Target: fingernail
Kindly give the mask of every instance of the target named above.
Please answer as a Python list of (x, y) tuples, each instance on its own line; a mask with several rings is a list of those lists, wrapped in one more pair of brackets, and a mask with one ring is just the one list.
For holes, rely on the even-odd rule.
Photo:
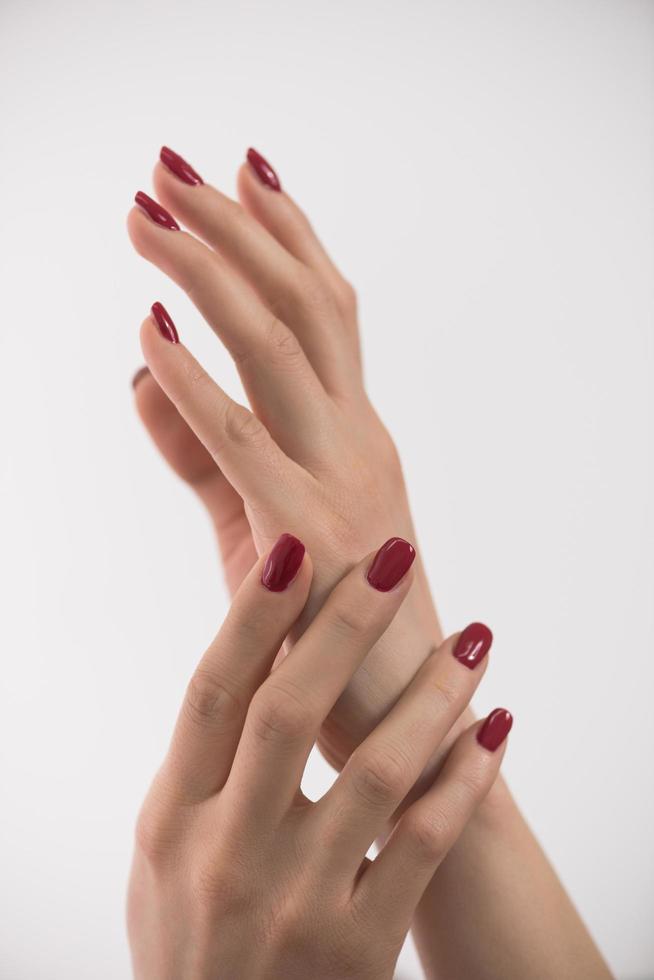
[(388, 592), (397, 585), (410, 568), (414, 560), (416, 552), (412, 545), (404, 539), (397, 537), (393, 537), (384, 544), (375, 555), (367, 574), (368, 583), (379, 591)]
[(470, 669), (474, 669), (487, 654), (491, 646), (493, 638), (491, 630), (483, 623), (474, 622), (467, 626), (460, 635), (452, 654), (457, 660)]
[(132, 379), (132, 387), (135, 389), (142, 378), (149, 374), (149, 370), (147, 366), (142, 366), (135, 374)]
[(204, 183), (199, 174), (180, 156), (171, 149), (163, 145), (160, 151), (160, 160), (171, 172), (185, 183), (193, 186), (200, 185)]
[(175, 324), (163, 305), (159, 302), (155, 302), (151, 308), (151, 312), (158, 326), (160, 333), (165, 339), (174, 344), (179, 344), (179, 338)]
[(175, 220), (172, 215), (157, 202), (141, 191), (138, 191), (135, 196), (135, 201), (152, 220), (156, 223), (171, 230), (180, 230), (180, 227)]
[(506, 709), (500, 708), (496, 708), (490, 713), (477, 733), (477, 740), (482, 747), (492, 752), (496, 750), (503, 742), (511, 729), (513, 722), (513, 717)]
[(247, 152), (247, 160), (250, 165), (257, 175), (260, 181), (266, 186), (275, 191), (281, 191), (281, 184), (276, 173), (269, 163), (254, 148), (249, 148)]
[(297, 575), (305, 553), (305, 547), (299, 539), (288, 533), (283, 533), (280, 537), (269, 554), (262, 571), (261, 582), (267, 589), (273, 592), (280, 592), (285, 590)]

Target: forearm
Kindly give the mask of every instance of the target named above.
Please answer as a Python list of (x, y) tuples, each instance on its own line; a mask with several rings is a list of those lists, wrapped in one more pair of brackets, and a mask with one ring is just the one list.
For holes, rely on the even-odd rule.
[(414, 918), (413, 934), (427, 977), (442, 980), (533, 980), (603, 980), (612, 976), (580, 918), (500, 776), (490, 794), (428, 886)]

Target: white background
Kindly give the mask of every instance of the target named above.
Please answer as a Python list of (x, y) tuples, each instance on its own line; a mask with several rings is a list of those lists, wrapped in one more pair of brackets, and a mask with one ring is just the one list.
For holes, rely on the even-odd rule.
[[(240, 393), (231, 363), (184, 296), (131, 251), (123, 218), (138, 187), (146, 189), (161, 142), (183, 153), (207, 179), (228, 190), (248, 144), (269, 157), (359, 291), (369, 388), (402, 449), (425, 558), (447, 632), (480, 617), (496, 632), (493, 665), (475, 702), (479, 712), (506, 703), (517, 717), (505, 769), (520, 803), (620, 979), (654, 977), (654, 795), (651, 778), (654, 548), (652, 442), (653, 313), (654, 4), (640, 0), (535, 2), (262, 2), (3, 2), (0, 11), (0, 88), (2, 103), (0, 400), (2, 412), (2, 679), (0, 685), (0, 975), (3, 980), (114, 980), (129, 974), (122, 910), (134, 815), (165, 744), (188, 675), (225, 611), (226, 599), (207, 521), (189, 493), (160, 462), (134, 414), (129, 378), (140, 364), (137, 329), (154, 298), (167, 304), (189, 345), (232, 393)], [(329, 782), (327, 766), (315, 761), (307, 779), (314, 794)], [(399, 963), (404, 979), (421, 975), (410, 948)]]

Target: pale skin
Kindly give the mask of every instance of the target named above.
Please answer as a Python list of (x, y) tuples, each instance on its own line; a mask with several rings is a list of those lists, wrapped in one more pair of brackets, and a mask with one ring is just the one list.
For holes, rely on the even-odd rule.
[[(148, 369), (135, 387), (138, 409), (157, 446), (174, 469), (195, 489), (212, 517), (232, 594), (253, 564), (284, 530), (303, 538), (316, 568), (305, 609), (289, 632), (289, 647), (302, 636), (336, 583), (385, 535), (416, 541), (397, 451), (364, 392), (354, 291), (327, 256), (304, 215), (286, 192), (270, 190), (246, 163), (238, 173), (239, 204), (207, 184), (189, 186), (159, 163), (154, 172), (155, 196), (189, 232), (159, 226), (138, 207), (130, 211), (128, 229), (136, 250), (184, 288), (236, 361), (253, 412), (232, 403), (183, 346), (166, 341), (148, 316), (140, 337)], [(556, 980), (610, 977), (605, 964), (500, 777), (428, 885), (413, 917), (412, 926), (426, 976), (468, 980)], [(417, 560), (410, 595), (346, 687), (321, 726), (317, 743), (338, 770), (393, 706), (430, 653), (442, 643), (442, 634), (422, 565)], [(435, 749), (407, 800), (415, 799), (431, 785), (456, 737), (474, 720), (466, 710)]]
[(458, 737), (435, 783), (406, 811), (374, 862), (365, 855), (417, 778), (428, 759), (460, 715), (484, 673), (484, 662), (469, 670), (452, 655), (457, 636), (447, 639), (426, 661), (388, 715), (358, 747), (329, 791), (315, 804), (302, 794), (299, 781), (324, 717), (410, 592), (413, 574), (409, 571), (391, 591), (379, 592), (365, 578), (374, 555), (365, 557), (338, 583), (289, 655), (270, 673), (272, 662), (308, 597), (313, 572), (306, 554), (295, 578), (282, 592), (269, 592), (262, 582), (263, 559), (257, 561), (239, 588), (225, 623), (199, 664), (189, 684), (167, 756), (155, 778), (139, 818), (128, 905), (128, 921), (135, 976), (140, 980), (297, 978), (383, 980), (390, 977), (420, 897), (446, 853), (496, 777), (506, 742), (491, 750), (478, 741), (479, 722)]

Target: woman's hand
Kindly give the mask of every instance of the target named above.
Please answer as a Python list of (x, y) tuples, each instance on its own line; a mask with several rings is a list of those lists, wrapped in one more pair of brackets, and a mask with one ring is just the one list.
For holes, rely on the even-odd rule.
[(405, 812), (373, 862), (365, 855), (463, 710), (484, 673), (485, 658), (471, 662), (464, 634), (447, 639), (426, 661), (393, 709), (353, 754), (327, 794), (314, 804), (301, 793), (299, 780), (323, 720), (366, 656), (391, 624), (412, 585), (413, 547), (396, 537), (359, 563), (336, 585), (292, 651), (270, 672), (274, 659), (308, 598), (313, 572), (301, 542), (284, 533), (267, 557), (257, 561), (239, 590), (224, 624), (191, 678), (166, 759), (155, 778), (139, 818), (129, 897), (128, 921), (135, 973), (139, 980), (298, 978), (389, 978), (416, 907), (430, 879), (497, 775), (512, 717), (501, 708), (458, 737), (435, 783)]
[[(393, 443), (370, 404), (363, 388), (353, 290), (330, 262), (308, 222), (261, 159), (252, 152), (238, 175), (241, 206), (206, 184), (172, 152), (165, 150), (153, 176), (158, 197), (195, 235), (179, 230), (171, 214), (141, 194), (129, 217), (129, 231), (136, 249), (184, 288), (235, 359), (254, 413), (231, 402), (182, 346), (165, 342), (151, 318), (144, 325), (141, 342), (152, 377), (142, 378), (135, 387), (142, 416), (169, 460), (197, 489), (211, 511), (219, 536), (230, 586), (234, 589), (256, 554), (267, 550), (283, 528), (313, 528), (308, 543), (318, 567), (307, 606), (293, 634), (299, 636), (333, 585), (361, 554), (373, 546), (380, 532), (415, 539), (400, 464)], [(338, 767), (393, 702), (441, 635), (423, 570), (420, 566), (412, 595), (332, 713), (321, 735), (320, 748)]]
[[(323, 598), (359, 555), (373, 547), (380, 531), (415, 539), (397, 453), (368, 401), (361, 380), (354, 295), (323, 251), (307, 221), (260, 158), (252, 154), (239, 175), (240, 206), (204, 184), (169, 150), (154, 173), (157, 194), (205, 243), (177, 230), (171, 216), (141, 198), (152, 218), (137, 209), (130, 214), (129, 229), (137, 249), (184, 287), (233, 354), (255, 411), (255, 417), (228, 400), (184, 349), (163, 339), (150, 319), (144, 324), (142, 340), (150, 372), (142, 373), (136, 387), (137, 404), (148, 428), (166, 458), (202, 497), (217, 529), (228, 581), (233, 592), (256, 557), (284, 527), (313, 529), (309, 545), (319, 565), (311, 595), (292, 632), (297, 638), (319, 608)], [(500, 777), (425, 891), (414, 918), (414, 934), (427, 975), (464, 980), (540, 980), (576, 976), (604, 978), (611, 975)], [(319, 748), (338, 768), (393, 705), (442, 636), (421, 565), (417, 564), (416, 582), (402, 608), (332, 708), (321, 730)], [(440, 745), (402, 807), (430, 785), (453, 738), (472, 717), (466, 709)], [(469, 922), (475, 922), (475, 941), (471, 943)], [(174, 337), (163, 319), (164, 334)]]

